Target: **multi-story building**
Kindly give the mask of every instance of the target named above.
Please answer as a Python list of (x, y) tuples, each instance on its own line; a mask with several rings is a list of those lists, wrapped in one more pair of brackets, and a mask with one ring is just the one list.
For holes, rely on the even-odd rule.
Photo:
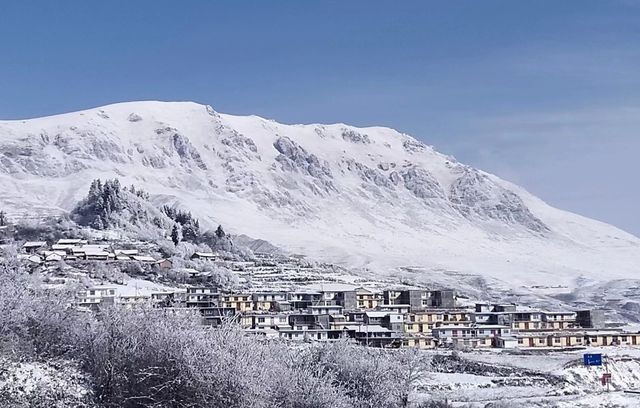
[(219, 302), (222, 307), (235, 309), (235, 311), (241, 313), (248, 312), (253, 310), (253, 302), (251, 294), (234, 293), (230, 294), (221, 294), (219, 298)]
[(384, 300), (381, 292), (376, 291), (364, 288), (357, 288), (356, 293), (357, 309), (364, 310), (369, 310), (377, 308), (379, 304), (383, 304)]

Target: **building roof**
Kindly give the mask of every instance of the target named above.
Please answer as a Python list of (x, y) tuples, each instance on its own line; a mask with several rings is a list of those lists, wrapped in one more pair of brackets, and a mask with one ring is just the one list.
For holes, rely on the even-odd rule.
[(356, 332), (365, 333), (387, 332), (391, 332), (392, 331), (379, 325), (360, 325), (353, 328)]
[(396, 314), (391, 312), (377, 311), (365, 311), (367, 312), (362, 313), (368, 317), (379, 318), (381, 318), (389, 315)]
[(195, 252), (194, 255), (205, 258), (208, 257), (216, 257), (217, 255), (213, 253), (209, 252)]
[(137, 261), (146, 262), (154, 262), (156, 261), (153, 257), (149, 256), (143, 256), (136, 255), (132, 256), (132, 258)]
[(46, 245), (48, 244), (44, 241), (28, 241), (23, 244), (24, 249), (25, 248), (36, 247), (41, 247)]
[(138, 250), (136, 249), (117, 249), (114, 251), (116, 255), (120, 254), (127, 255), (136, 255), (138, 254)]
[(78, 239), (59, 239), (57, 242), (58, 245), (67, 245), (82, 244), (86, 244), (87, 242), (86, 240)]

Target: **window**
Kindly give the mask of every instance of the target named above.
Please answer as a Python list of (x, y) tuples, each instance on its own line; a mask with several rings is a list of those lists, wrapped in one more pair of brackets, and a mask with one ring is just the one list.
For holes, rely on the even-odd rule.
[(90, 296), (94, 296), (95, 294), (95, 290), (90, 290), (89, 293)]
[(555, 337), (554, 339), (554, 343), (560, 343), (561, 341), (562, 340), (558, 337)]
[(265, 318), (263, 317), (259, 317), (258, 320), (259, 323), (263, 323), (265, 322)]
[(518, 344), (522, 344), (524, 343), (524, 339), (520, 338), (518, 338)]

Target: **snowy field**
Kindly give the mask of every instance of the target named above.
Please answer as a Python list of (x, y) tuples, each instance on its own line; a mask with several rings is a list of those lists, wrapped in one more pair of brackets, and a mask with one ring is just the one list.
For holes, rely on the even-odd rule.
[[(640, 350), (629, 348), (613, 348), (609, 347), (567, 352), (510, 352), (493, 350), (489, 351), (457, 352), (453, 355), (458, 356), (456, 365), (442, 366), (433, 365), (436, 372), (427, 374), (420, 382), (419, 389), (425, 396), (448, 401), (455, 407), (484, 407), (491, 403), (502, 402), (504, 406), (539, 407), (640, 407), (640, 395), (627, 392), (640, 390)], [(605, 367), (585, 367), (582, 363), (583, 353), (603, 353), (608, 362), (608, 370), (612, 376), (609, 393), (600, 381)], [(442, 356), (442, 352), (428, 352), (436, 358)]]

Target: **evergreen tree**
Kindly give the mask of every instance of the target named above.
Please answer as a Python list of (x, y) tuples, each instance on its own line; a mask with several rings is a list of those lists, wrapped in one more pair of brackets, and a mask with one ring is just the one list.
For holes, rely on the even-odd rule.
[(215, 233), (217, 238), (220, 239), (224, 238), (226, 235), (226, 234), (223, 229), (221, 225), (220, 224), (217, 228)]
[(171, 233), (171, 238), (175, 246), (176, 245), (177, 246), (180, 241), (180, 233), (177, 224), (174, 224)]

